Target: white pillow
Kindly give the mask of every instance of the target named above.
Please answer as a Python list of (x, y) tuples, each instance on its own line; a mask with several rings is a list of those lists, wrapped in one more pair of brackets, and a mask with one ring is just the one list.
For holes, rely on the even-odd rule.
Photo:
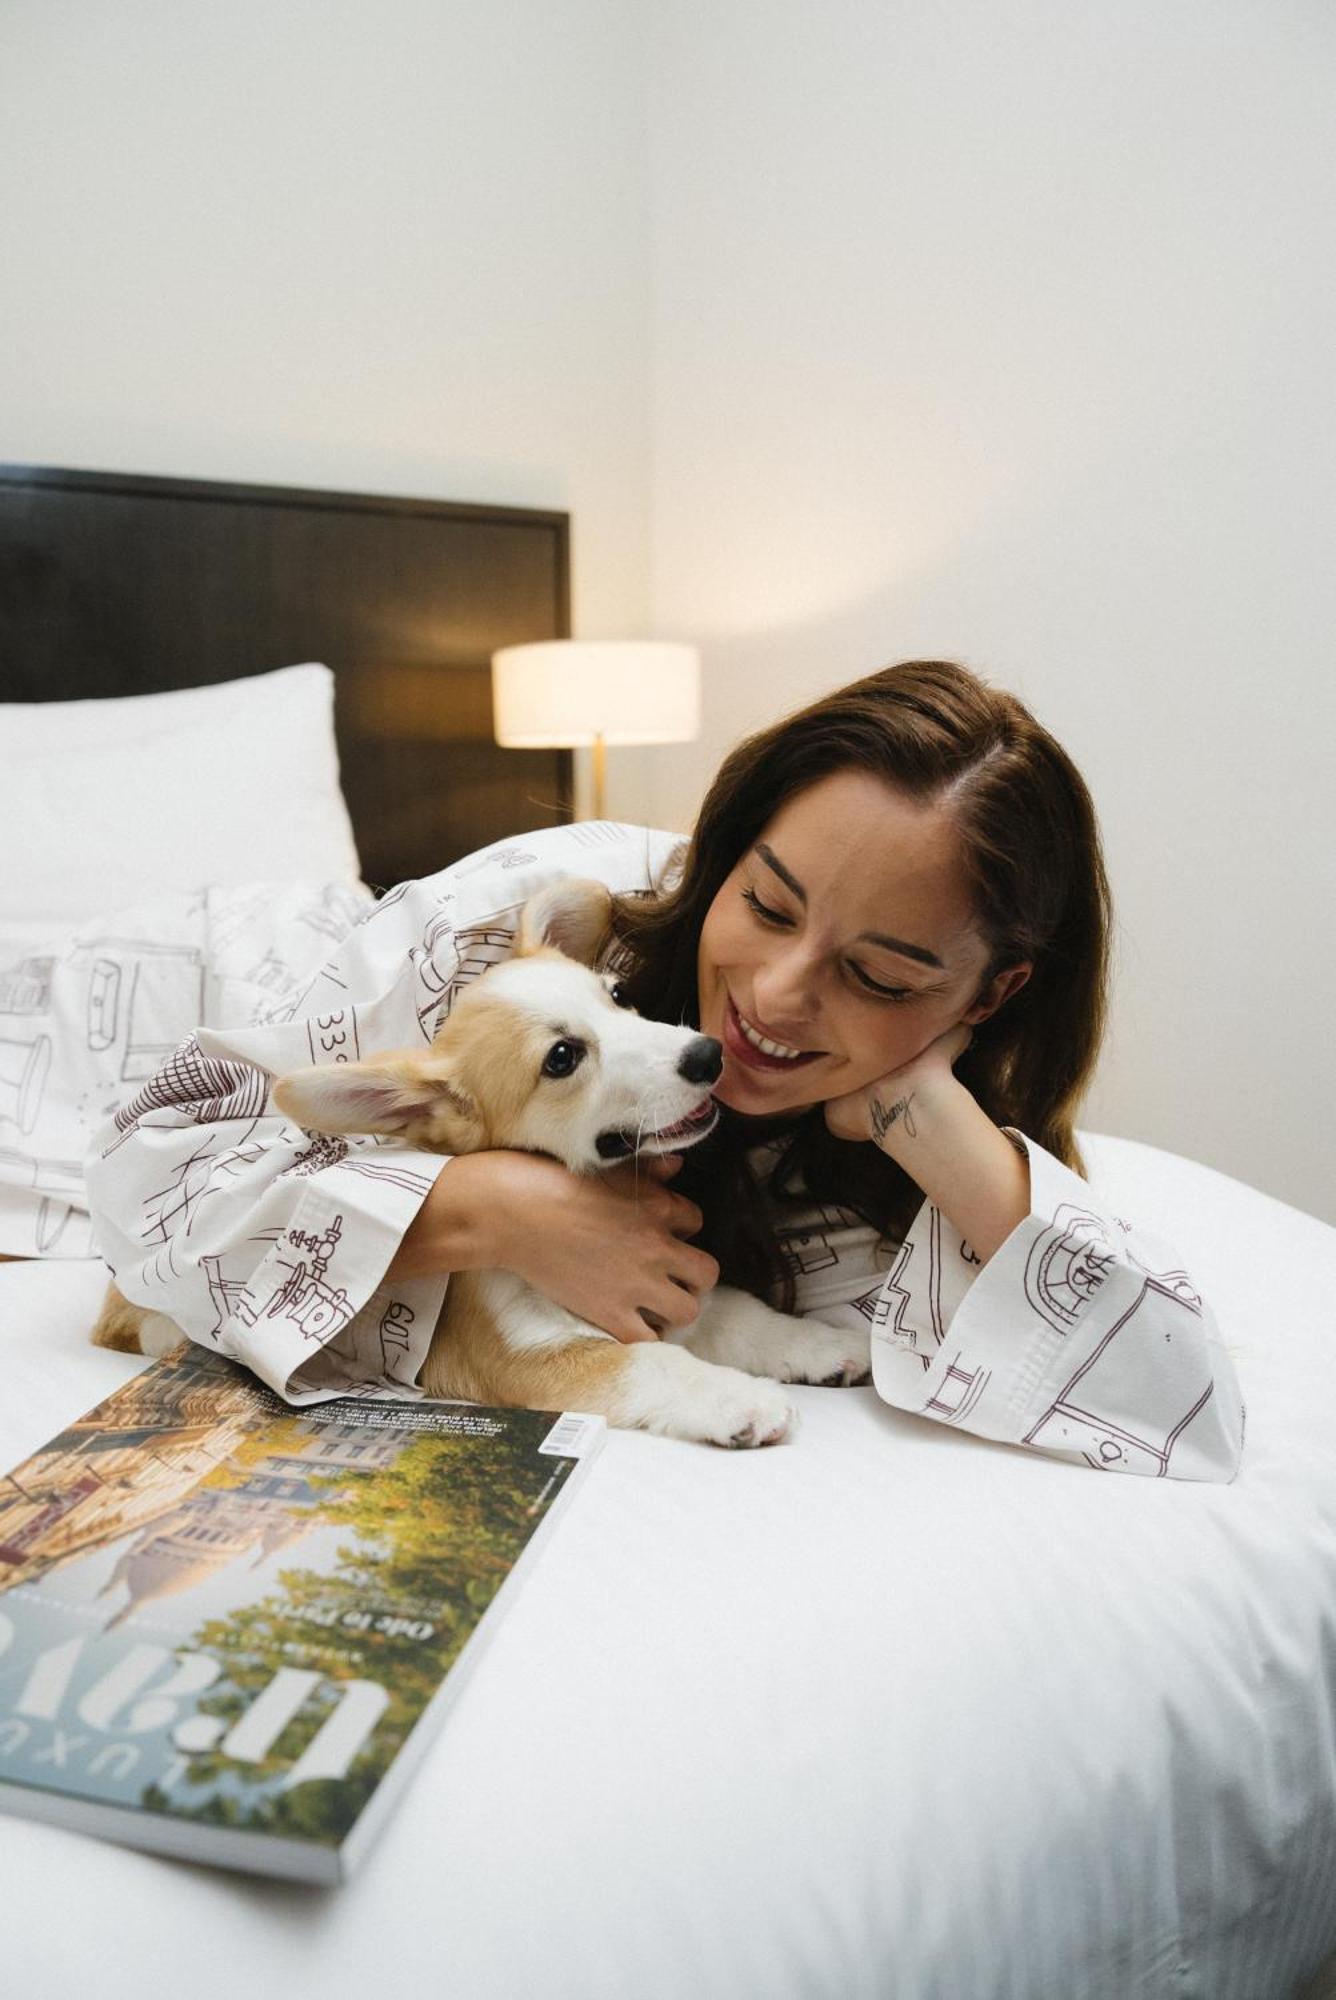
[(212, 686), (113, 699), (0, 705), (0, 923), (18, 930), (73, 921), (167, 892), (272, 879), (357, 880), (360, 867), (339, 779), (333, 724), (333, 676), (324, 665), (304, 664)]

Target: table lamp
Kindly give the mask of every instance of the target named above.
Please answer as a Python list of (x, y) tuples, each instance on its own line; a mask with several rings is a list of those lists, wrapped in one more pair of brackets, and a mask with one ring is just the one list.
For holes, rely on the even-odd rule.
[(594, 818), (605, 815), (605, 747), (692, 740), (699, 731), (700, 695), (699, 654), (694, 646), (670, 642), (557, 640), (505, 647), (492, 655), (494, 739), (505, 748), (591, 747)]

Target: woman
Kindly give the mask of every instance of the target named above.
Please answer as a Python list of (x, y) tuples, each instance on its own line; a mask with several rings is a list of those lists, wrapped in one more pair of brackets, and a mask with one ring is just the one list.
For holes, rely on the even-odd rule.
[[(243, 1360), (294, 1402), (370, 1381), (400, 1391), (414, 1382), (452, 1270), (505, 1267), (622, 1341), (689, 1323), (719, 1274), (789, 1309), (871, 1325), (875, 1386), (894, 1404), (1001, 1439), (1112, 1468), (1227, 1480), (1238, 1466), (1243, 1414), (1233, 1373), (1208, 1312), (1174, 1256), (1102, 1212), (1081, 1179), (1072, 1118), (1097, 1056), (1106, 999), (1108, 895), (1090, 796), (1070, 760), (1018, 701), (948, 663), (908, 662), (854, 683), (746, 742), (724, 762), (683, 862), (670, 836), (604, 826), (556, 829), (490, 850), (382, 899), (303, 994), (249, 1029), (198, 1034), (119, 1115), (89, 1178), (103, 1245), (123, 1291)], [(266, 1110), (266, 1075), (429, 1039), (454, 990), (509, 950), (517, 908), (553, 874), (595, 875), (617, 892), (610, 953), (643, 1013), (696, 1024), (724, 1045), (721, 1133), (653, 1177), (628, 1166), (582, 1181), (549, 1159), (497, 1151), (456, 1159), (315, 1139)]]

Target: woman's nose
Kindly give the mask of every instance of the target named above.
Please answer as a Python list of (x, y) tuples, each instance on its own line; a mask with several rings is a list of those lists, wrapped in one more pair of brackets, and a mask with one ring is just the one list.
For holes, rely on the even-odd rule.
[(816, 969), (809, 954), (796, 942), (790, 949), (773, 952), (753, 976), (753, 998), (763, 1026), (780, 1029), (810, 1022), (817, 1010)]

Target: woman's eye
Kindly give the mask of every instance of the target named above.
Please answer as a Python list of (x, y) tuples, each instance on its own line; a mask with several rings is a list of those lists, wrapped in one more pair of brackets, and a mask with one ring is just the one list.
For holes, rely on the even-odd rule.
[(630, 1009), (633, 1004), (629, 990), (622, 982), (616, 982), (609, 988), (609, 996), (615, 1005), (621, 1008)]
[[(889, 1001), (904, 1001), (914, 997), (914, 989), (885, 986), (873, 980), (856, 964), (848, 961), (850, 974), (860, 990)], [(793, 919), (763, 902), (753, 889), (749, 887), (742, 890), (742, 898), (759, 921), (777, 928), (792, 928)]]
[(887, 987), (873, 980), (857, 966), (850, 963), (850, 970), (860, 987), (876, 997), (892, 1001), (902, 1001), (913, 997), (913, 989)]
[(752, 889), (748, 888), (742, 891), (743, 900), (757, 917), (762, 921), (780, 927), (788, 927), (791, 921), (786, 915), (766, 905)]
[(552, 1078), (560, 1078), (568, 1076), (577, 1068), (585, 1053), (584, 1045), (576, 1041), (562, 1040), (557, 1042), (549, 1049), (542, 1066), (542, 1076)]

